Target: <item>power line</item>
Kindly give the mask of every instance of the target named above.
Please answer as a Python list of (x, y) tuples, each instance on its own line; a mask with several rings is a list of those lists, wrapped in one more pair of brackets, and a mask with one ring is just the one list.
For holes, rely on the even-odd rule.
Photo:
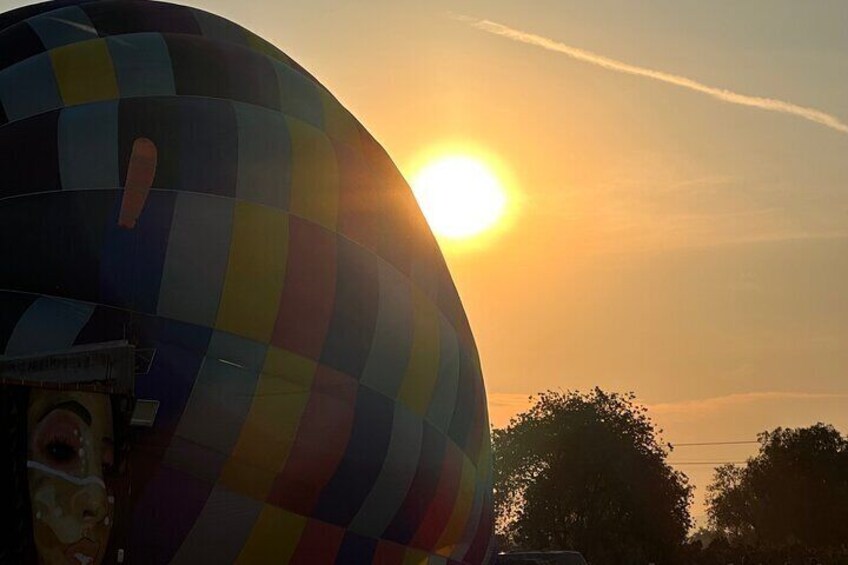
[(705, 446), (733, 445), (739, 445), (758, 444), (760, 441), (752, 440), (744, 440), (742, 441), (726, 441), (704, 442), (680, 443), (670, 443), (674, 447), (682, 447)]
[(747, 464), (747, 461), (679, 461), (681, 462), (670, 461), (669, 464), (672, 465), (723, 465), (727, 464), (736, 465), (743, 465)]

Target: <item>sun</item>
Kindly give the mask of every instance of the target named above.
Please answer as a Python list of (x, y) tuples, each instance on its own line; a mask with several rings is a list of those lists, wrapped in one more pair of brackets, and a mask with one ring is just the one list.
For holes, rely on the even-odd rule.
[(507, 207), (507, 193), (497, 175), (479, 158), (461, 155), (438, 157), (421, 168), (413, 178), (411, 185), (420, 206), (431, 228), (436, 235), (449, 239), (460, 240), (474, 237), (494, 227), (504, 215)]

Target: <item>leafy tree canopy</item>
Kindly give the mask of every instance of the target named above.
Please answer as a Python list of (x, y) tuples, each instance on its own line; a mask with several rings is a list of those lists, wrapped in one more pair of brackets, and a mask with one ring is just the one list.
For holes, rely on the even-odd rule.
[(759, 435), (760, 452), (742, 467), (727, 465), (717, 468), (713, 482), (708, 488), (708, 513), (712, 526), (733, 541), (764, 547), (784, 547), (799, 545), (808, 548), (840, 548), (848, 539), (848, 440), (831, 426), (820, 423), (810, 427), (791, 429), (780, 428)]
[(686, 477), (669, 466), (666, 460), (669, 448), (658, 443), (657, 431), (642, 406), (636, 405), (633, 394), (621, 395), (596, 389), (588, 393), (568, 392), (547, 392), (540, 395), (530, 409), (516, 418), (504, 429), (493, 431), (495, 466), (495, 502), (502, 549), (575, 549), (582, 552), (593, 565), (657, 562), (671, 563), (676, 561), (691, 523), (688, 507), (692, 494)]

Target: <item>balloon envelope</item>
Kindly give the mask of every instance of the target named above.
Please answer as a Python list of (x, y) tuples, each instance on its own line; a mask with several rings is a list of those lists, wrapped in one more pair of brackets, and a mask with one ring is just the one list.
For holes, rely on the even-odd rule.
[[(129, 497), (92, 503), (78, 518), (58, 501), (51, 504), (68, 513), (64, 531), (39, 511), (43, 500), (21, 498), (15, 519), (34, 541), (17, 549), (30, 556), (50, 551), (110, 562), (123, 558), (129, 563), (367, 563), (480, 563), (490, 559), (492, 532), (491, 458), (484, 389), (474, 339), (446, 265), (409, 188), (383, 149), (322, 85), (278, 49), (234, 23), (199, 10), (157, 2), (106, 0), (43, 3), (0, 15), (0, 355), (29, 356), (124, 340), (147, 360), (135, 376), (134, 398), (159, 404), (151, 427), (129, 430), (128, 464), (120, 476)], [(28, 437), (27, 459), (30, 497), (43, 481), (97, 488), (107, 471), (87, 470), (93, 456), (111, 466), (110, 447), (79, 447), (79, 470), (39, 460), (37, 432), (51, 414), (33, 414), (34, 407), (53, 402), (37, 391), (29, 394), (17, 428)], [(89, 417), (76, 425), (99, 446), (98, 422), (119, 421), (121, 410), (76, 393), (50, 409), (81, 405)], [(87, 519), (107, 532), (92, 542), (81, 542)], [(60, 457), (48, 442), (44, 457)]]

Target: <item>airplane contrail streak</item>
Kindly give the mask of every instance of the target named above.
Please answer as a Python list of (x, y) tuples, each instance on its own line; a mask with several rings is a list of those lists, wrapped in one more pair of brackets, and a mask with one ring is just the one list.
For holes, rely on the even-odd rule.
[(724, 102), (792, 115), (811, 121), (848, 135), (848, 125), (835, 116), (819, 110), (776, 99), (741, 94), (726, 89), (710, 86), (689, 78), (627, 63), (562, 43), (553, 39), (515, 29), (499, 23), (483, 19), (477, 19), (461, 16), (456, 19), (468, 22), (475, 28), (516, 41), (566, 55), (574, 59), (614, 71), (647, 78), (708, 95)]

